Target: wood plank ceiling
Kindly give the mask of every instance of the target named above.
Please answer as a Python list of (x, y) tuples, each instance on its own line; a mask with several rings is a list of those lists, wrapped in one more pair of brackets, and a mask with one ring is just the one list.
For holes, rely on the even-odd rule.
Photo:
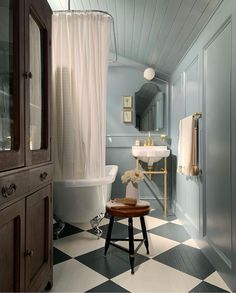
[[(71, 9), (86, 10), (96, 9), (107, 11), (114, 17), (117, 42), (118, 55), (128, 58), (142, 64), (153, 67), (158, 72), (169, 74), (174, 71), (178, 63), (191, 45), (194, 40), (206, 24), (209, 19), (222, 0), (71, 0)], [(52, 10), (66, 10), (68, 7), (68, 0), (48, 0)], [(114, 51), (114, 45), (112, 42), (112, 51)]]

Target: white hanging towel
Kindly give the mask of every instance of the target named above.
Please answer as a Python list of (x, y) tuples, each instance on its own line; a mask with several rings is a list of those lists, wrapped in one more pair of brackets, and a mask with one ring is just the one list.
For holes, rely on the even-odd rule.
[(192, 115), (180, 120), (179, 125), (179, 131), (178, 152), (178, 165), (177, 172), (184, 175), (191, 176), (196, 175), (195, 172), (195, 153), (197, 145), (196, 144), (197, 142), (195, 138), (194, 125), (194, 119), (193, 115)]

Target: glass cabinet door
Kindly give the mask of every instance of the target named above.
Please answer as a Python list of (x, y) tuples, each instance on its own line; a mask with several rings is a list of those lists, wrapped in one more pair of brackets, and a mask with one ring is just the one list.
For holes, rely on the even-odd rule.
[(30, 100), (30, 150), (39, 150), (44, 147), (43, 135), (42, 137), (44, 127), (42, 119), (44, 115), (43, 106), (43, 99), (42, 95), (44, 86), (43, 83), (44, 67), (42, 63), (43, 51), (43, 42), (39, 25), (37, 23), (31, 15), (29, 17), (29, 36), (30, 70), (29, 96)]
[(26, 127), (27, 139), (26, 143), (27, 151), (27, 164), (29, 165), (39, 163), (50, 160), (50, 137), (49, 108), (50, 89), (49, 88), (51, 82), (48, 67), (50, 66), (49, 53), (48, 54), (49, 46), (50, 32), (47, 28), (49, 24), (47, 22), (44, 17), (47, 13), (41, 5), (39, 5), (40, 1), (34, 0), (30, 0), (28, 10), (26, 27), (28, 28), (27, 35), (27, 45), (28, 51), (26, 65), (27, 70), (26, 75), (27, 108), (27, 122)]
[(22, 21), (23, 13), (20, 1), (14, 0), (1, 0), (0, 3), (0, 171), (19, 167), (24, 165), (23, 150), (23, 125), (24, 115), (22, 110), (23, 104), (23, 97), (22, 76), (20, 73), (23, 67), (23, 60), (22, 56), (23, 50), (18, 41), (22, 33), (22, 29), (19, 25), (20, 21)]

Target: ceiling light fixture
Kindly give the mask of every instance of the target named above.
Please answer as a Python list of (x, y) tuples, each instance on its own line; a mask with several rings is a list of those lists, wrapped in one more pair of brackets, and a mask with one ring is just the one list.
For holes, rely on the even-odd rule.
[(155, 77), (155, 70), (153, 68), (149, 67), (150, 68), (146, 68), (144, 71), (144, 77), (145, 79), (150, 81), (151, 80)]

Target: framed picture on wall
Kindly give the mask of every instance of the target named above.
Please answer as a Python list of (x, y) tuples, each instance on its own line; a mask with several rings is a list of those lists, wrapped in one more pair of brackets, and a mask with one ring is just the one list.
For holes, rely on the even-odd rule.
[(134, 97), (130, 96), (123, 96), (123, 108), (127, 108), (131, 109), (133, 105), (132, 106), (133, 103), (132, 98)]
[(123, 113), (123, 122), (126, 123), (132, 123), (133, 119), (133, 111), (131, 110), (124, 110)]

